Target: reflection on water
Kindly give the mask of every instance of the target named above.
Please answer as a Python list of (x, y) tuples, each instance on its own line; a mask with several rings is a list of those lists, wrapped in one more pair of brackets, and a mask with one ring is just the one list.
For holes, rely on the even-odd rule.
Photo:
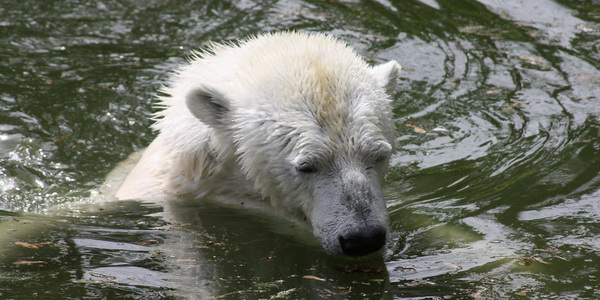
[[(94, 298), (282, 298), (528, 298), (595, 299), (600, 297), (598, 285), (600, 170), (600, 13), (593, 2), (549, 0), (527, 1), (366, 1), (108, 1), (9, 1), (0, 8), (0, 159), (0, 298), (28, 299), (33, 297)], [(211, 40), (235, 39), (263, 31), (289, 29), (326, 32), (342, 37), (373, 63), (396, 59), (404, 66), (395, 106), (399, 150), (393, 159), (386, 187), (393, 232), (384, 257), (352, 260), (325, 255), (311, 235), (275, 218), (206, 203), (195, 207), (163, 207), (131, 201), (84, 205), (114, 165), (152, 140), (148, 117), (153, 96), (175, 66), (184, 62), (189, 51)]]

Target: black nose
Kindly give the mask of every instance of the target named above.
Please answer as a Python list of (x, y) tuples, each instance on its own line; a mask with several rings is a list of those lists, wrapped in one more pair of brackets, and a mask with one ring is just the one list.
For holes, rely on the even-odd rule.
[(377, 251), (383, 247), (386, 241), (386, 230), (381, 226), (371, 226), (363, 229), (339, 236), (339, 240), (342, 251), (345, 255), (357, 256), (364, 255)]

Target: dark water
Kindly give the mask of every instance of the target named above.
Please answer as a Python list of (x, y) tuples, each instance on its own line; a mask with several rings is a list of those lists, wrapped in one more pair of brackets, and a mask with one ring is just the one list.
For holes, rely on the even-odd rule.
[[(74, 1), (3, 1), (0, 5), (0, 299), (172, 298), (265, 299), (600, 299), (600, 5), (599, 1), (503, 1), (499, 0), (345, 1)], [(230, 40), (265, 31), (285, 29), (320, 31), (342, 37), (373, 63), (394, 59), (403, 65), (402, 82), (395, 99), (399, 149), (395, 154), (385, 190), (392, 221), (392, 241), (383, 257), (352, 260), (327, 256), (310, 236), (282, 220), (254, 213), (205, 204), (200, 207), (166, 208), (179, 221), (167, 223), (159, 206), (135, 202), (117, 202), (100, 205), (83, 205), (117, 163), (148, 144), (155, 134), (148, 128), (154, 92), (168, 79), (168, 71), (185, 62), (186, 54), (211, 40)]]

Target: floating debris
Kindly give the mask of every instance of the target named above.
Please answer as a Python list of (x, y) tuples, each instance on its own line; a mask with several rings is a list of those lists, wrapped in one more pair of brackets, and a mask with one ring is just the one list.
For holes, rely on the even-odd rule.
[(562, 251), (557, 249), (549, 248), (545, 249), (534, 249), (534, 251), (545, 252), (557, 253), (561, 253)]
[(482, 295), (486, 290), (487, 289), (483, 288), (478, 290), (470, 296), (474, 299), (479, 299), (488, 298)]
[(45, 261), (35, 261), (23, 260), (20, 260), (13, 262), (13, 264), (18, 265), (40, 265), (47, 264), (47, 262)]
[(428, 132), (424, 129), (420, 127), (407, 123), (406, 122), (405, 126), (408, 127), (412, 128), (415, 133), (424, 134)]
[(550, 69), (551, 67), (549, 64), (542, 59), (541, 58), (522, 56), (518, 56), (518, 60), (519, 59), (522, 61), (531, 65), (540, 67), (544, 69)]
[(397, 266), (399, 267), (396, 267), (392, 270), (399, 272), (408, 273), (412, 273), (416, 272), (416, 269), (414, 268), (408, 268)]
[(321, 281), (325, 282), (327, 280), (316, 276), (310, 275), (306, 275), (304, 276), (303, 277), (303, 278), (315, 280)]
[(144, 246), (147, 245), (154, 244), (158, 244), (159, 242), (158, 240), (154, 239), (150, 239), (148, 240), (144, 240), (136, 242), (135, 242), (132, 244)]
[(32, 243), (24, 242), (15, 242), (15, 245), (27, 248), (34, 249), (38, 249), (42, 246), (53, 244), (50, 242)]
[(385, 270), (383, 266), (365, 266), (343, 265), (339, 265), (334, 267), (335, 270), (341, 271), (347, 273), (363, 273), (376, 274), (381, 273)]
[(455, 263), (443, 263), (446, 265), (453, 268), (458, 271), (458, 270), (462, 270), (464, 268), (459, 265)]
[(542, 263), (543, 264), (550, 265), (553, 263), (545, 261), (538, 257), (535, 256), (531, 258), (538, 262)]
[(56, 143), (60, 143), (65, 141), (69, 139), (71, 137), (67, 135), (62, 137), (52, 140), (54, 141), (51, 142)]
[(517, 292), (516, 294), (519, 296), (527, 296), (528, 293), (533, 292), (537, 290), (537, 288), (533, 287), (532, 288), (528, 288)]
[(585, 33), (600, 33), (600, 26), (599, 26), (592, 24), (578, 24), (574, 27), (578, 30)]
[(291, 295), (299, 289), (296, 288), (292, 288), (287, 290), (281, 291), (279, 292), (270, 298), (271, 299), (290, 299)]
[(510, 99), (511, 103), (501, 108), (502, 111), (506, 111), (515, 109), (517, 107), (522, 104), (527, 104), (529, 103), (525, 101), (511, 100)]
[(542, 64), (543, 62), (543, 60), (539, 58), (529, 57), (522, 56), (518, 56), (519, 59), (533, 64)]
[(340, 295), (344, 295), (350, 293), (352, 290), (352, 286), (348, 286), (346, 287), (338, 287), (338, 291), (337, 294)]
[(430, 281), (424, 280), (420, 280), (418, 281), (413, 281), (405, 284), (405, 286), (413, 287), (417, 286), (426, 285), (435, 285), (435, 283)]

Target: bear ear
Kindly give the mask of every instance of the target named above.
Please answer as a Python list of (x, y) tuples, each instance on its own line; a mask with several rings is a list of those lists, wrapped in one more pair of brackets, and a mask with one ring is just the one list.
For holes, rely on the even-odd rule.
[(394, 60), (375, 66), (370, 69), (377, 82), (380, 87), (383, 87), (388, 95), (392, 95), (394, 93), (397, 86), (400, 73), (402, 67)]
[(225, 125), (224, 121), (229, 112), (229, 103), (222, 93), (212, 88), (202, 87), (193, 90), (189, 92), (186, 98), (186, 104), (191, 113), (202, 122), (210, 126), (217, 127), (223, 126)]

